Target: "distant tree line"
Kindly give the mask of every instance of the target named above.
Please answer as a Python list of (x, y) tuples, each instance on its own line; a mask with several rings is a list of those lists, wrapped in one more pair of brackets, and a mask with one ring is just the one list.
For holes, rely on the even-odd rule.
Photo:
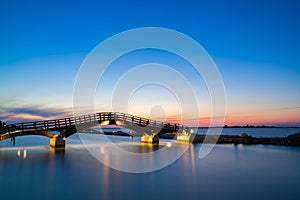
[[(271, 125), (273, 126), (267, 125), (238, 125), (232, 126), (226, 125), (222, 127), (225, 128), (287, 128), (287, 125), (286, 127), (280, 126), (275, 126)], [(292, 126), (288, 126), (288, 128), (300, 128), (298, 127), (294, 127), (296, 126), (290, 127)]]

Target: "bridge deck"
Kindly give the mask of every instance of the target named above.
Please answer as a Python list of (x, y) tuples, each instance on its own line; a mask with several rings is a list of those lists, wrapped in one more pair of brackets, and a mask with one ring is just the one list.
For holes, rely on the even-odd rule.
[(92, 114), (79, 116), (66, 118), (50, 120), (29, 122), (10, 124), (7, 125), (0, 130), (0, 140), (7, 139), (11, 137), (26, 135), (43, 135), (50, 138), (54, 136), (50, 131), (59, 131), (62, 137), (68, 137), (73, 134), (80, 131), (91, 127), (98, 126), (103, 122), (114, 123), (117, 125), (125, 127), (133, 130), (138, 132), (149, 133), (161, 134), (166, 133), (173, 133), (190, 128), (174, 123), (167, 123), (165, 122), (152, 120), (128, 114), (116, 112), (103, 112)]

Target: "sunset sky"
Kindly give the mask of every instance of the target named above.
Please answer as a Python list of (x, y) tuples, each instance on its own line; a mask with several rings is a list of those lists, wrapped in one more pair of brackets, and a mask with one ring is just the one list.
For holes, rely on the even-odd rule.
[[(229, 125), (269, 125), (300, 126), (300, 2), (288, 0), (267, 0), (193, 1), (189, 0), (181, 1), (84, 1), (25, 1), (1, 0), (0, 8), (0, 120), (9, 122), (50, 119), (72, 115), (72, 99), (73, 87), (80, 65), (88, 54), (102, 41), (120, 32), (130, 29), (142, 27), (162, 27), (172, 29), (188, 35), (202, 45), (215, 62), (222, 76), (227, 96), (227, 113), (225, 123)], [(156, 61), (172, 66), (181, 70), (185, 63), (177, 60), (164, 52), (150, 50), (130, 55), (124, 60), (119, 60), (119, 65), (133, 66), (139, 64)], [(146, 108), (151, 102), (148, 97), (143, 96), (143, 91), (135, 96), (135, 102), (131, 102), (129, 110), (133, 114), (141, 115), (146, 117), (150, 116), (149, 112), (141, 108), (142, 104)], [(209, 100), (206, 95), (199, 103), (202, 110), (200, 118), (200, 125), (204, 126), (208, 124), (210, 116), (206, 104)], [(177, 121), (177, 109), (165, 113), (167, 119)], [(157, 93), (156, 104), (173, 105)], [(109, 106), (99, 103), (99, 112), (110, 110)], [(106, 95), (105, 91), (96, 91), (96, 99)], [(108, 79), (113, 79), (116, 72), (112, 71), (107, 72)], [(201, 86), (191, 80), (194, 88), (201, 92)], [(155, 92), (156, 88), (147, 88)], [(158, 108), (157, 114), (161, 113)]]

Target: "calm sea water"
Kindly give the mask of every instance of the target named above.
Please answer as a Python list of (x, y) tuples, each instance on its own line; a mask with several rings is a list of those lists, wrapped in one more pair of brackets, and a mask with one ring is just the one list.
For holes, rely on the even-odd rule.
[[(254, 137), (285, 137), (291, 134), (298, 133), (300, 133), (300, 128), (292, 128), (286, 127), (288, 128), (226, 128), (222, 129), (222, 135), (241, 135), (242, 133), (246, 133)], [(207, 128), (199, 128), (197, 131), (198, 134), (206, 134), (207, 132)], [(213, 134), (214, 131), (212, 131)], [(214, 130), (213, 128), (211, 129)]]
[[(226, 128), (222, 129), (222, 135), (241, 135), (242, 133), (246, 133), (254, 137), (286, 137), (291, 134), (298, 133), (300, 133), (300, 128), (293, 128), (288, 127), (284, 128)], [(103, 128), (102, 130), (112, 132), (117, 132), (121, 130), (124, 132), (130, 132), (130, 130), (125, 128)], [(207, 132), (208, 128), (193, 128), (195, 133), (207, 135)], [(210, 133), (215, 134), (218, 129), (214, 128), (211, 128), (212, 132)], [(94, 128), (97, 130), (101, 130), (101, 129)]]
[[(78, 133), (67, 139), (67, 145), (65, 150), (55, 150), (49, 147), (49, 139), (41, 136), (25, 136), (16, 138), (16, 146), (12, 146), (9, 140), (0, 141), (0, 199), (127, 199), (238, 199), (299, 199), (300, 181), (300, 147), (295, 147), (264, 145), (217, 145), (204, 159), (199, 159), (198, 154), (201, 144), (190, 145), (187, 151), (177, 160), (165, 168), (153, 172), (136, 174), (123, 172), (109, 168), (93, 157), (83, 146), (79, 138)], [(113, 143), (123, 145), (124, 149), (134, 152), (144, 152), (156, 150), (151, 146), (143, 146), (138, 142), (139, 138), (130, 139), (129, 137), (113, 136), (107, 136)], [(160, 140), (160, 144), (157, 148), (163, 148), (167, 146), (170, 150), (170, 155), (177, 152), (181, 145), (173, 142), (171, 146), (169, 140)], [(111, 159), (117, 159), (118, 155), (114, 155), (109, 152), (98, 152), (103, 153)], [(150, 162), (156, 162), (161, 157), (151, 157)], [(96, 139), (101, 140), (102, 135), (91, 135)], [(132, 166), (140, 165), (143, 161), (131, 163)]]

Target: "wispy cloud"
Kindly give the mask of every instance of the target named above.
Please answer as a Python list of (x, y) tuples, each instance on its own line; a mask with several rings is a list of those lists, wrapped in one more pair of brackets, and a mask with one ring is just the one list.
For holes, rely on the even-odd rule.
[(275, 108), (272, 110), (291, 110), (300, 109), (300, 106), (294, 106), (292, 107), (287, 107)]
[(10, 123), (25, 121), (45, 120), (59, 118), (65, 117), (71, 115), (71, 109), (69, 108), (53, 108), (44, 106), (36, 105), (28, 105), (30, 106), (14, 107), (8, 107), (0, 106), (0, 120)]

